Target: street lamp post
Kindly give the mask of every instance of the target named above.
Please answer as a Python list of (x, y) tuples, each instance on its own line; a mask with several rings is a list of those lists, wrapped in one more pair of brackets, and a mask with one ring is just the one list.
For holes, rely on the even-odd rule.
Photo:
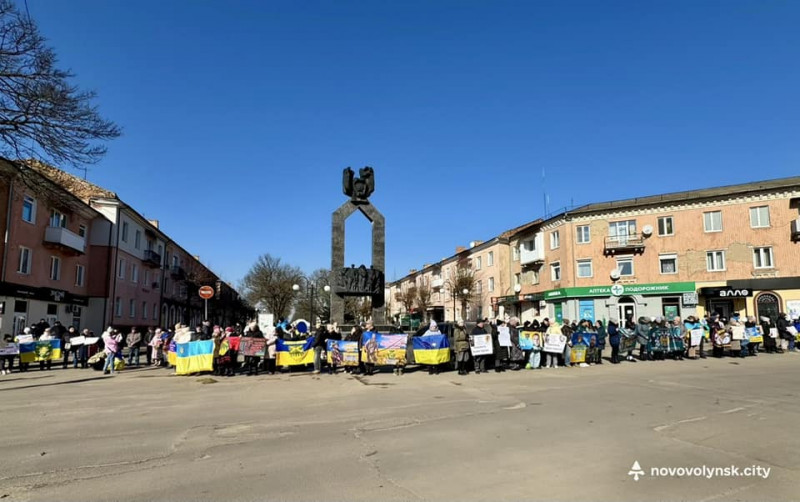
[[(308, 321), (314, 324), (315, 322), (315, 301), (316, 285), (312, 283), (307, 279), (304, 279), (306, 286), (306, 296), (310, 298), (310, 304), (311, 302), (310, 310), (311, 308), (310, 315), (311, 319)], [(301, 287), (299, 284), (293, 284), (292, 289), (296, 292), (300, 291)], [(323, 290), (327, 293), (329, 293), (331, 289), (329, 285), (324, 285)]]

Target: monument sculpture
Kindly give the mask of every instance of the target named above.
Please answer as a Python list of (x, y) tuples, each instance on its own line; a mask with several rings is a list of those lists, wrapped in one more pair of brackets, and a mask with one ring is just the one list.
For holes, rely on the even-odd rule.
[[(383, 215), (368, 201), (375, 188), (374, 171), (371, 167), (360, 168), (358, 178), (349, 166), (343, 170), (342, 191), (351, 198), (332, 213), (332, 238), (331, 277), (333, 284), (331, 295), (331, 320), (344, 326), (344, 297), (349, 296), (369, 296), (372, 301), (372, 321), (376, 326), (385, 324), (384, 288), (385, 278), (385, 221)], [(355, 211), (359, 211), (372, 223), (371, 266), (364, 265), (345, 267), (345, 222)]]

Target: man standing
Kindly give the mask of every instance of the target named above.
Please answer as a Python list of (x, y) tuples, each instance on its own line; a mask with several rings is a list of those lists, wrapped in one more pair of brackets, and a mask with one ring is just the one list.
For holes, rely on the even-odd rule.
[(153, 350), (151, 350), (153, 340), (156, 336), (155, 330), (153, 327), (149, 327), (147, 332), (144, 337), (143, 344), (145, 348), (146, 353), (147, 367), (151, 366), (153, 359)]
[(63, 338), (62, 343), (63, 361), (62, 368), (67, 369), (69, 361), (69, 356), (70, 352), (73, 354), (74, 368), (77, 368), (77, 346), (73, 346), (71, 343), (72, 338), (78, 336), (78, 332), (74, 326), (70, 326), (66, 334)]
[[(482, 372), (486, 373), (485, 362), (486, 355), (478, 355), (473, 357), (474, 366), (476, 375)], [(477, 335), (486, 335), (488, 334), (484, 327), (485, 325), (485, 319), (478, 319), (476, 325), (473, 329), (470, 334), (471, 338)], [(469, 345), (474, 347), (474, 341), (472, 338)]]
[(456, 364), (459, 375), (467, 375), (467, 363), (469, 356), (469, 350), (470, 344), (463, 321), (460, 319), (456, 322), (456, 326), (454, 332), (454, 345), (456, 356)]
[(132, 366), (134, 357), (136, 361), (136, 366), (139, 367), (140, 352), (142, 341), (142, 336), (137, 327), (133, 327), (127, 337), (126, 342), (129, 348), (128, 366)]
[(322, 360), (322, 353), (325, 351), (329, 334), (326, 326), (320, 324), (315, 335), (314, 348), (314, 374), (318, 374), (321, 372)]

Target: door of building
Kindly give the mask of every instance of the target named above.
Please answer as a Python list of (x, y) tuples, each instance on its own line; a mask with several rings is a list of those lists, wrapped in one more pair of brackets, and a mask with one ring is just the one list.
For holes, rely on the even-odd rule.
[(560, 303), (555, 303), (554, 306), (555, 318), (556, 322), (561, 323), (563, 322), (563, 303), (559, 302)]
[(770, 292), (768, 293), (761, 293), (756, 299), (756, 305), (757, 315), (760, 317), (769, 317), (774, 324), (777, 321), (780, 310), (780, 298), (775, 294)]
[(594, 300), (580, 300), (579, 305), (579, 313), (581, 320), (587, 319), (593, 322), (595, 321)]
[(13, 335), (15, 336), (21, 334), (27, 326), (27, 318), (26, 314), (22, 314), (16, 313), (18, 314), (14, 314), (13, 323)]
[(731, 314), (733, 311), (733, 302), (730, 300), (710, 300), (709, 313), (712, 314), (716, 314), (725, 319), (730, 319)]
[(622, 297), (618, 302), (618, 306), (620, 326), (624, 325), (625, 321), (630, 320), (636, 323), (636, 312), (635, 303), (633, 299), (629, 297)]

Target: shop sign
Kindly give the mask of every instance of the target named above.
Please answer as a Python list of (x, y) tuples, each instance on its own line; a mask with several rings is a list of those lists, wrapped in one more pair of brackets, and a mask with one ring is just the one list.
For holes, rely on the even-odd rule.
[(548, 301), (552, 301), (564, 298), (597, 297), (606, 297), (613, 296), (617, 297), (625, 295), (657, 295), (691, 293), (695, 293), (696, 287), (694, 282), (676, 282), (672, 283), (636, 284), (616, 284), (609, 286), (562, 288), (544, 292), (544, 299)]
[(753, 290), (748, 288), (718, 287), (700, 288), (700, 294), (707, 297), (729, 298), (746, 297), (753, 297)]

